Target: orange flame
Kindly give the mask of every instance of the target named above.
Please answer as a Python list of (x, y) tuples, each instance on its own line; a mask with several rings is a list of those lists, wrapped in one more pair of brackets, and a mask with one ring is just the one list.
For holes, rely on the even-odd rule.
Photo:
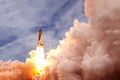
[(37, 74), (37, 78), (39, 75), (39, 77), (46, 80), (47, 77), (48, 79), (49, 73), (49, 67), (54, 64), (54, 60), (50, 59), (50, 56), (55, 55), (54, 53), (56, 52), (54, 50), (50, 50), (47, 56), (47, 59), (45, 59), (45, 55), (43, 46), (37, 46), (36, 50), (35, 50), (30, 51), (29, 55), (30, 53), (30, 58), (28, 58), (26, 59), (26, 63), (28, 63), (32, 65), (33, 66), (30, 70), (29, 69), (30, 73), (28, 73), (28, 76), (32, 78), (32, 80), (34, 80), (34, 77), (35, 79)]
[(30, 62), (34, 64), (35, 70), (34, 69), (35, 73), (39, 73), (37, 74), (42, 73), (44, 73), (44, 67), (46, 63), (45, 59), (44, 48), (41, 46), (37, 46), (37, 49), (36, 50), (32, 50), (29, 54), (30, 54), (31, 58), (27, 58), (26, 61), (26, 62)]

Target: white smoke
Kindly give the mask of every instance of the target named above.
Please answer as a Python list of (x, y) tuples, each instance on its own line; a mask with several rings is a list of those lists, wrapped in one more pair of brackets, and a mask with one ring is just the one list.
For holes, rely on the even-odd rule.
[[(56, 64), (49, 66), (49, 76), (47, 80), (120, 80), (120, 59), (119, 61), (120, 55), (120, 15), (119, 17), (120, 11), (120, 0), (86, 0), (85, 3), (85, 12), (89, 19), (88, 23), (79, 22), (76, 18), (74, 21), (74, 25), (70, 28), (70, 31), (66, 33), (66, 38), (61, 41), (60, 40), (60, 44), (55, 51), (55, 55), (51, 55), (48, 59), (56, 60)], [(12, 62), (11, 61), (5, 62), (1, 61), (0, 66), (1, 64), (0, 71), (0, 80), (30, 80), (29, 77), (31, 74), (29, 73), (32, 73), (31, 70), (33, 67), (32, 65), (28, 63), (24, 63), (16, 61)]]
[(58, 63), (56, 69), (57, 67), (57, 71), (60, 76), (61, 79), (59, 80), (119, 80), (120, 78), (120, 59), (119, 61), (120, 55), (120, 15), (119, 17), (120, 11), (120, 7), (119, 5), (120, 1), (118, 0), (91, 0), (86, 0), (85, 3), (85, 7), (86, 15), (87, 15), (89, 19), (89, 23), (82, 23), (77, 20), (74, 20), (74, 24), (71, 28), (69, 32), (66, 33), (66, 38), (61, 41), (59, 46), (58, 47), (57, 51), (58, 51), (57, 55), (57, 59)]

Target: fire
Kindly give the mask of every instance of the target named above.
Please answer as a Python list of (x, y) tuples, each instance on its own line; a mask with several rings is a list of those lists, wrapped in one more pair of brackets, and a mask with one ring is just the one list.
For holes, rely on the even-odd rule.
[[(30, 69), (30, 73), (27, 75), (33, 78), (36, 78), (34, 77), (38, 76), (46, 80), (47, 76), (49, 76), (49, 70), (48, 66), (52, 65), (54, 62), (54, 61), (49, 59), (45, 59), (45, 55), (43, 46), (37, 46), (36, 50), (35, 50), (30, 51), (29, 55), (30, 53), (30, 58), (28, 58), (26, 59), (26, 63), (29, 63), (34, 66), (32, 67), (34, 68)], [(50, 51), (48, 56), (46, 57), (50, 57), (50, 53), (52, 56), (52, 53), (54, 52)]]
[(38, 73), (43, 71), (44, 66), (46, 62), (45, 60), (45, 56), (43, 47), (41, 46), (37, 46), (36, 53), (35, 57), (34, 58), (35, 65), (38, 72)]
[(30, 54), (31, 58), (28, 58), (27, 57), (26, 62), (29, 62), (33, 64), (35, 68), (35, 70), (34, 68), (35, 73), (40, 74), (40, 73), (44, 73), (44, 67), (46, 64), (45, 56), (44, 49), (42, 46), (37, 46), (36, 50), (32, 50), (29, 54)]

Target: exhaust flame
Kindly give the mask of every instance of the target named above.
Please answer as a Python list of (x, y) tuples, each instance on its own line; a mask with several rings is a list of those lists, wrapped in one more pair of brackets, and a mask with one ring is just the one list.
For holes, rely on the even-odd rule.
[(37, 46), (36, 53), (35, 58), (34, 56), (34, 61), (36, 65), (37, 70), (40, 71), (42, 68), (45, 62), (45, 59), (44, 50), (42, 46)]
[(34, 73), (37, 74), (42, 74), (43, 73), (44, 74), (45, 73), (44, 68), (44, 67), (46, 64), (45, 56), (44, 51), (44, 50), (43, 46), (37, 46), (36, 50), (32, 50), (29, 54), (30, 54), (31, 58), (28, 58), (27, 57), (26, 62), (30, 62), (30, 63), (34, 64), (35, 70), (34, 68)]
[[(37, 46), (36, 50), (35, 50), (30, 51), (29, 55), (30, 53), (30, 58), (28, 58), (26, 59), (26, 63), (29, 63), (34, 66), (31, 70), (30, 68), (30, 74), (27, 75), (31, 78), (33, 79), (31, 80), (37, 80), (35, 79), (40, 80), (42, 79), (43, 80), (49, 80), (47, 79), (49, 75), (50, 70), (49, 72), (49, 67), (54, 64), (54, 61), (48, 58), (52, 55), (54, 55), (51, 53), (55, 53), (51, 50), (48, 54), (49, 54), (47, 57), (47, 59), (45, 59), (45, 55), (43, 46)], [(41, 79), (38, 79), (39, 78)]]

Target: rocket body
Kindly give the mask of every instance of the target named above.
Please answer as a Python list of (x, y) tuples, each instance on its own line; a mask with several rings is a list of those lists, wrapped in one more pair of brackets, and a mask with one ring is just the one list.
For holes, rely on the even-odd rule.
[(38, 41), (37, 46), (44, 46), (42, 39), (42, 31), (41, 28), (38, 32)]

